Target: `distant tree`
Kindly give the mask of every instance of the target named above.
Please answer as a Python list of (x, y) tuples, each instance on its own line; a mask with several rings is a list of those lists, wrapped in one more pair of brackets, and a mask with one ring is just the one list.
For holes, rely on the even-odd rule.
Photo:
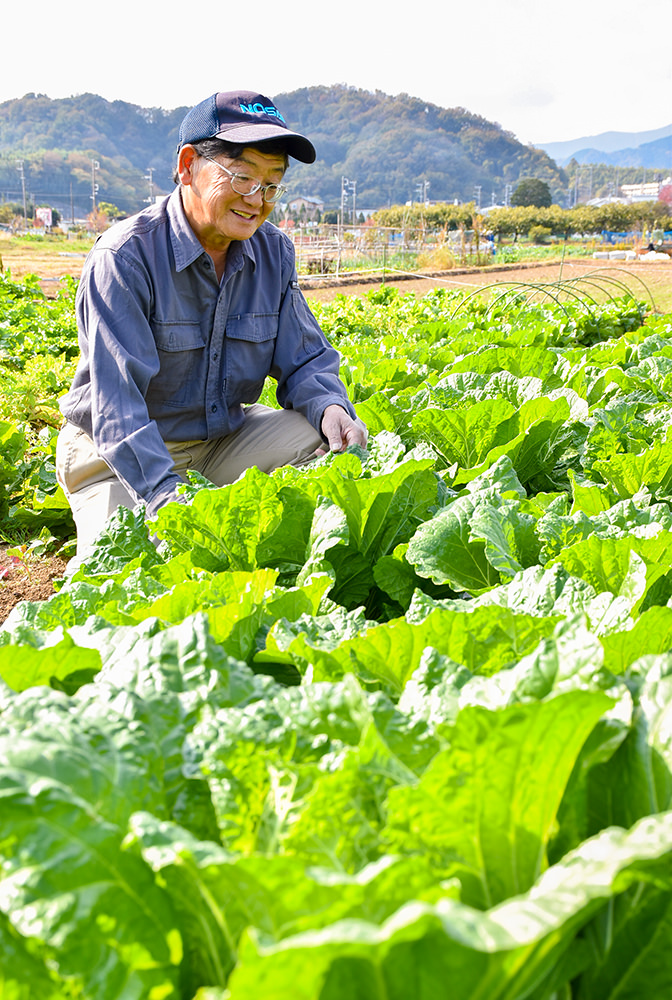
[(659, 200), (665, 204), (669, 210), (672, 205), (672, 183), (666, 183), (661, 186), (659, 193)]
[(21, 204), (7, 202), (0, 205), (0, 223), (6, 224), (11, 223), (16, 216), (22, 214), (23, 209)]
[(544, 210), (544, 218), (540, 225), (548, 227), (553, 235), (568, 239), (574, 230), (570, 213), (555, 203), (548, 208)]
[(511, 201), (513, 206), (523, 206), (550, 207), (552, 203), (552, 198), (548, 183), (537, 178), (530, 178), (520, 181), (513, 193)]
[(517, 242), (519, 234), (529, 233), (530, 228), (539, 223), (538, 214), (534, 206), (515, 206), (511, 208), (502, 210), (509, 214), (508, 224), (513, 237), (513, 243)]
[(98, 205), (98, 210), (106, 216), (111, 221), (126, 217), (126, 214), (115, 205), (101, 200)]
[(98, 208), (94, 211), (90, 212), (87, 216), (87, 226), (89, 231), (97, 233), (101, 233), (109, 227), (110, 221), (107, 215)]
[(552, 232), (551, 228), (543, 225), (535, 225), (530, 228), (528, 235), (531, 241), (536, 244), (541, 245), (548, 243)]
[(652, 217), (654, 220), (656, 225), (665, 229), (669, 229), (669, 218), (671, 205), (665, 202), (663, 199), (659, 198), (659, 200), (652, 203)]
[(615, 202), (599, 206), (595, 206), (594, 210), (599, 220), (601, 229), (613, 232), (627, 231), (630, 227), (632, 218), (631, 206), (620, 202)]

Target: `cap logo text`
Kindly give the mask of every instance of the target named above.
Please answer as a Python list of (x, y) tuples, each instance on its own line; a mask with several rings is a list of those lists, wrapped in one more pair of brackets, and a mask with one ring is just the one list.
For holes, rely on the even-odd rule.
[(240, 111), (246, 114), (261, 115), (265, 115), (277, 118), (285, 124), (285, 120), (281, 113), (273, 106), (265, 106), (260, 103), (246, 105), (244, 104), (240, 104)]

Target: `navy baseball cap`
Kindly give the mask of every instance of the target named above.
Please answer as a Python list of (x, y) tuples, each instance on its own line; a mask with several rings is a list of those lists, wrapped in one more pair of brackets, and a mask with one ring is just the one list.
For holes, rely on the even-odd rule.
[(179, 132), (178, 151), (185, 143), (194, 143), (205, 138), (220, 138), (231, 142), (253, 145), (272, 139), (283, 139), (289, 154), (301, 162), (312, 163), (316, 158), (315, 148), (306, 137), (289, 129), (283, 116), (271, 100), (263, 95), (247, 91), (215, 93), (190, 110), (182, 121)]

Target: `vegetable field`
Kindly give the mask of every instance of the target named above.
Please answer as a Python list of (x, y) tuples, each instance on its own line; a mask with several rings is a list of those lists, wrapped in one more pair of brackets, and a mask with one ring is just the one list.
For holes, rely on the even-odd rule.
[[(342, 374), (371, 436), (369, 446), (267, 476), (253, 469), (222, 490), (199, 478), (184, 487), (190, 503), (167, 505), (149, 525), (140, 513), (115, 514), (86, 564), (47, 601), (17, 605), (0, 630), (0, 993), (3, 1000), (468, 1000), (670, 1000), (672, 982), (672, 317), (652, 314), (650, 304), (603, 282), (601, 296), (572, 288), (540, 294), (518, 289), (486, 300), (438, 290), (419, 298), (388, 288), (312, 306), (342, 357)], [(6, 282), (1, 361), (15, 401), (3, 424), (4, 526), (63, 539), (72, 532), (53, 480), (53, 408), (76, 352), (68, 292), (50, 306), (33, 287)]]

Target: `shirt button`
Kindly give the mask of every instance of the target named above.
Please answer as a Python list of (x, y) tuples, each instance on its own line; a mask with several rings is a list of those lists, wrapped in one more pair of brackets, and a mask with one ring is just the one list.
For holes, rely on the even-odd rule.
[(217, 360), (218, 356), (218, 354), (216, 351), (214, 354), (213, 352), (212, 358), (213, 360)]
[(217, 406), (216, 404), (212, 404), (211, 407), (211, 412), (213, 412), (213, 413), (217, 411)]

